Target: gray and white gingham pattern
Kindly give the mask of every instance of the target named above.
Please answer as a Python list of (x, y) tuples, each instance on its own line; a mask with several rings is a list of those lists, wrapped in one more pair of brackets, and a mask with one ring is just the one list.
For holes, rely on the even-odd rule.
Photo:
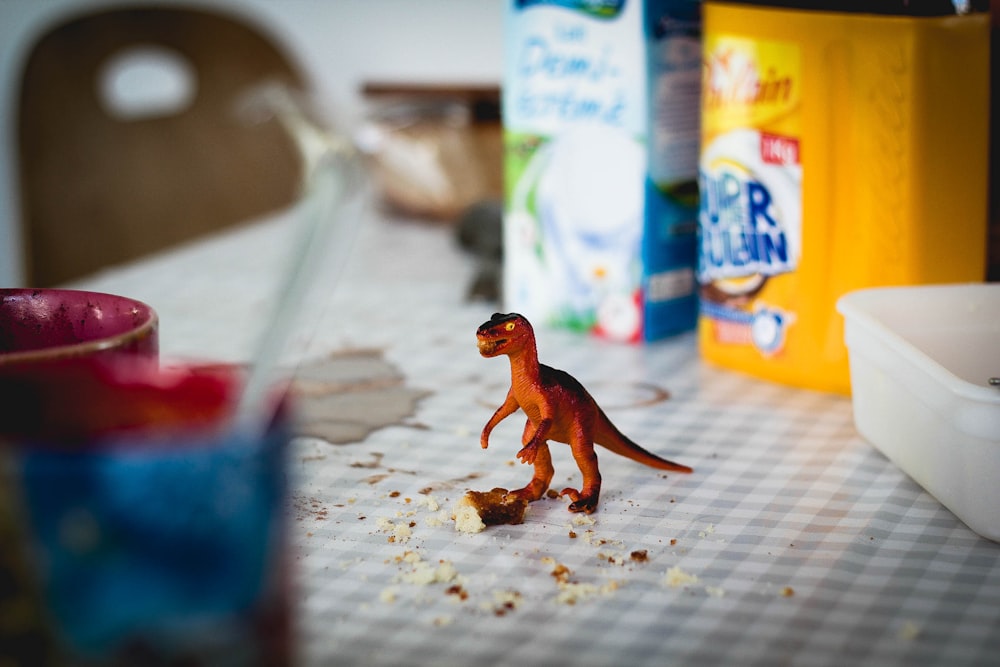
[[(341, 446), (303, 437), (293, 445), (291, 522), (301, 660), (306, 665), (704, 665), (990, 665), (1000, 660), (1000, 545), (979, 537), (855, 433), (849, 399), (774, 385), (702, 364), (691, 335), (644, 347), (614, 345), (553, 331), (539, 330), (540, 358), (580, 378), (623, 431), (649, 449), (695, 468), (694, 475), (664, 474), (599, 450), (604, 487), (599, 511), (588, 519), (567, 513), (565, 500), (547, 499), (532, 505), (522, 525), (492, 527), (478, 534), (456, 533), (449, 511), (465, 490), (521, 486), (532, 472), (514, 459), (523, 422), (518, 414), (498, 426), (486, 451), (479, 448), (479, 431), (507, 390), (507, 361), (478, 357), (473, 332), (491, 309), (461, 301), (471, 268), (444, 230), (379, 218), (366, 227), (345, 280), (327, 296), (317, 333), (302, 344), (303, 364), (344, 348), (378, 348), (414, 388), (429, 392), (406, 423), (378, 430), (361, 442)], [(279, 218), (94, 277), (76, 286), (135, 295), (160, 311), (163, 355), (242, 360), (250, 353), (265, 296), (275, 280), (287, 227)], [(579, 475), (565, 446), (552, 444), (556, 489), (579, 484)]]

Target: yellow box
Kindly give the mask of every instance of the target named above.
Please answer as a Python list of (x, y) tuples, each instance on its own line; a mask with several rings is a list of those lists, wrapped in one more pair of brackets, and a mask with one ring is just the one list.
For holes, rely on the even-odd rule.
[(989, 102), (989, 15), (981, 14), (926, 17), (893, 16), (742, 5), (709, 1), (704, 4), (704, 50), (699, 230), (700, 352), (711, 363), (796, 386), (846, 393), (850, 388), (842, 318), (834, 309), (838, 297), (863, 287), (984, 280), (986, 263), (987, 185)]

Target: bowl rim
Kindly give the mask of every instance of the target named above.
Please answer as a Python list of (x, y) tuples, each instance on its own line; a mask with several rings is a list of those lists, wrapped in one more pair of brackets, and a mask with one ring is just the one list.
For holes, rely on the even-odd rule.
[(124, 332), (90, 340), (70, 344), (53, 346), (16, 352), (0, 352), (0, 367), (26, 363), (53, 361), (84, 356), (116, 347), (126, 340), (146, 338), (157, 330), (159, 322), (158, 314), (152, 306), (135, 298), (107, 292), (61, 288), (0, 288), (0, 298), (4, 297), (42, 293), (61, 295), (91, 296), (101, 298), (107, 297), (129, 303), (133, 308), (144, 312), (147, 316), (141, 324)]

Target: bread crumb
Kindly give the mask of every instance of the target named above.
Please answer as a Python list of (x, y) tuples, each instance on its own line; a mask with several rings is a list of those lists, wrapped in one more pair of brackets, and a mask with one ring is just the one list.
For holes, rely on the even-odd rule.
[(588, 515), (579, 513), (574, 515), (571, 519), (572, 524), (577, 526), (588, 525), (593, 525), (596, 523), (595, 519)]
[(381, 590), (379, 598), (381, 602), (389, 604), (395, 602), (397, 598), (397, 590), (392, 587)]
[(589, 583), (565, 582), (559, 582), (559, 592), (556, 598), (556, 603), (567, 605), (574, 605), (579, 602), (596, 597), (604, 597), (609, 596), (620, 587), (620, 583), (616, 581), (612, 581), (600, 586)]
[(402, 544), (408, 542), (412, 534), (412, 527), (407, 524), (395, 524), (390, 520), (384, 517), (379, 517), (376, 522), (377, 527), (381, 532), (390, 533), (388, 540), (391, 543), (398, 543)]
[(458, 584), (455, 584), (446, 589), (445, 593), (453, 598), (453, 600), (460, 602), (467, 600), (469, 595), (462, 585)]
[(584, 538), (587, 543), (597, 547), (609, 545), (624, 549), (625, 547), (625, 543), (619, 540), (613, 540), (605, 538), (599, 538), (593, 530), (587, 529), (584, 534)]
[(453, 617), (448, 615), (444, 616), (438, 616), (433, 619), (433, 625), (437, 627), (443, 627), (449, 625), (453, 622)]
[(442, 526), (450, 520), (450, 516), (446, 510), (442, 510), (430, 516), (424, 518), (424, 523), (429, 527), (438, 527)]
[(458, 572), (451, 562), (443, 559), (439, 561), (436, 567), (421, 558), (417, 552), (410, 550), (395, 558), (396, 562), (408, 564), (412, 566), (410, 571), (401, 574), (396, 578), (399, 582), (417, 585), (428, 585), (434, 583), (448, 583), (458, 578)]
[(621, 553), (605, 552), (598, 552), (598, 559), (607, 561), (608, 563), (616, 565), (623, 565), (627, 562), (625, 558)]
[(456, 579), (458, 574), (453, 564), (447, 561), (443, 561), (436, 567), (425, 561), (418, 561), (410, 571), (399, 575), (398, 580), (401, 582), (416, 585), (428, 585), (436, 583), (448, 583)]
[(782, 597), (792, 597), (794, 594), (794, 589), (789, 586), (784, 586), (779, 593)]
[(667, 586), (674, 588), (698, 583), (698, 576), (683, 571), (679, 566), (673, 566), (667, 570), (664, 582)]
[(464, 497), (457, 502), (454, 511), (455, 531), (473, 534), (485, 530), (486, 525), (482, 520), (476, 507)]
[(412, 535), (412, 530), (410, 526), (406, 524), (397, 524), (393, 529), (393, 533), (394, 541), (398, 543), (407, 543)]
[(725, 596), (725, 591), (722, 587), (707, 586), (705, 588), (706, 593), (711, 597), (721, 598)]
[(440, 508), (440, 504), (433, 496), (429, 495), (423, 495), (418, 499), (417, 504), (425, 507), (431, 512), (437, 512)]
[(522, 523), (528, 504), (525, 499), (512, 495), (508, 490), (497, 487), (488, 492), (469, 491), (456, 503), (455, 510), (456, 531), (474, 533), (481, 532), (487, 525), (510, 524), (516, 525)]
[(551, 574), (559, 584), (568, 583), (571, 570), (563, 564), (555, 563), (555, 566), (551, 573)]
[(479, 604), (479, 608), (484, 611), (492, 613), (497, 616), (504, 616), (508, 612), (513, 611), (520, 607), (522, 600), (522, 596), (520, 592), (512, 590), (497, 590), (493, 592), (493, 601), (484, 601)]

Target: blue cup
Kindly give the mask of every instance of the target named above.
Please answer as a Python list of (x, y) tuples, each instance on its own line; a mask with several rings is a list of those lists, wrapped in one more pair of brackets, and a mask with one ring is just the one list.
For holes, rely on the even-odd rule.
[[(0, 503), (9, 509), (0, 512), (0, 576), (16, 582), (29, 631), (0, 638), (19, 663), (277, 665), (291, 661), (291, 618), (286, 540), (287, 444), (293, 435), (290, 411), (284, 404), (264, 434), (241, 433), (222, 427), (243, 379), (235, 367), (155, 369), (128, 365), (85, 362), (20, 376), (0, 375), (0, 396), (22, 396), (17, 416), (0, 406)], [(57, 408), (76, 394), (75, 407)]]

